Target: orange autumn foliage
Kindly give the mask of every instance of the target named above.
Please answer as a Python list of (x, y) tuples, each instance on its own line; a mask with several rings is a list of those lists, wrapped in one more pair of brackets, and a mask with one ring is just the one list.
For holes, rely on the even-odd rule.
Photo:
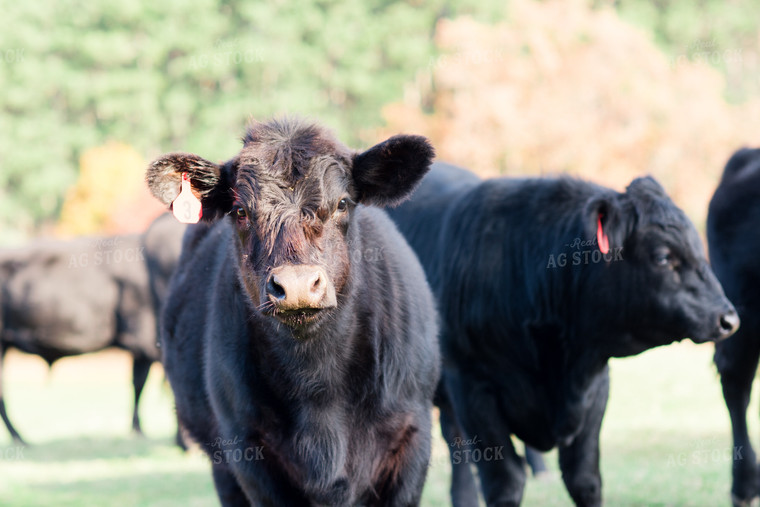
[(572, 174), (622, 190), (632, 178), (650, 173), (662, 183), (674, 199), (701, 228), (705, 221), (707, 205), (730, 153), (741, 146), (760, 144), (760, 101), (731, 106), (723, 99), (724, 78), (707, 64), (669, 60), (642, 31), (622, 21), (611, 8), (593, 9), (584, 0), (511, 1), (508, 22), (489, 26), (467, 18), (439, 21), (434, 39), (441, 54), (407, 88), (404, 101), (386, 106), (383, 112), (387, 125), (379, 132), (368, 133), (367, 138), (375, 139), (401, 131), (429, 135), (437, 151), (438, 158), (468, 167), (483, 176), (514, 175)]
[(150, 222), (165, 209), (151, 196), (144, 181), (144, 175), (147, 164), (137, 151), (129, 145), (113, 142), (104, 145), (89, 149), (80, 157), (80, 174), (77, 182), (67, 193), (61, 213), (57, 231), (60, 235), (123, 234), (144, 231)]

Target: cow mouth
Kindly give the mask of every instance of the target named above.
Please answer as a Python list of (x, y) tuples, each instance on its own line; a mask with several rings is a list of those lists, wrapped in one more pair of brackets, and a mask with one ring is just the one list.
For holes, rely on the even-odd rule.
[(302, 328), (315, 323), (321, 319), (323, 315), (322, 309), (316, 308), (301, 308), (303, 309), (281, 310), (273, 312), (273, 316), (286, 325), (295, 328)]
[(732, 336), (740, 327), (740, 321), (738, 316), (734, 310), (723, 314), (716, 318), (718, 324), (707, 335), (703, 334), (696, 334), (692, 337), (692, 341), (698, 344), (710, 342), (720, 342)]
[(700, 335), (695, 335), (690, 338), (693, 343), (697, 344), (712, 343), (710, 342), (716, 343), (724, 340), (730, 336), (722, 333), (717, 332), (708, 336)]

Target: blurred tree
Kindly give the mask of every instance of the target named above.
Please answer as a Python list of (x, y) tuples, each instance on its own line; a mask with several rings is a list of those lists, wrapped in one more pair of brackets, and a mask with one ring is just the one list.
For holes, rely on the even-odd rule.
[(503, 15), (503, 0), (368, 1), (332, 0), (305, 2), (262, 2), (187, 0), (117, 2), (66, 0), (42, 0), (30, 3), (0, 0), (0, 112), (0, 241), (7, 239), (9, 230), (29, 230), (58, 215), (67, 187), (77, 179), (77, 159), (87, 147), (98, 146), (112, 139), (130, 143), (147, 158), (169, 150), (193, 151), (218, 160), (236, 151), (245, 122), (252, 116), (261, 118), (290, 113), (313, 117), (330, 125), (349, 143), (358, 143), (360, 129), (379, 125), (381, 105), (401, 98), (404, 84), (435, 57), (431, 36), (438, 18), (466, 13), (485, 20)]
[(672, 65), (701, 61), (709, 64), (724, 73), (727, 79), (726, 97), (735, 103), (760, 95), (760, 27), (758, 23), (760, 16), (760, 3), (755, 0), (661, 0), (614, 0), (613, 2), (597, 1), (600, 5), (613, 3), (623, 19), (645, 28), (652, 33), (656, 43), (667, 52)]
[[(290, 113), (313, 117), (335, 128), (339, 136), (357, 147), (363, 132), (381, 124), (380, 110), (385, 103), (428, 98), (421, 106), (429, 111), (434, 105), (429, 95), (419, 91), (431, 87), (430, 70), (441, 60), (432, 39), (437, 21), (467, 15), (488, 25), (509, 20), (518, 25), (528, 21), (515, 19), (505, 0), (366, 1), (338, 0), (247, 2), (240, 0), (185, 0), (116, 2), (69, 0), (18, 2), (0, 0), (0, 183), (0, 242), (56, 219), (68, 187), (77, 180), (77, 161), (86, 148), (117, 140), (129, 143), (147, 158), (169, 150), (194, 151), (216, 160), (235, 152), (242, 129), (250, 116), (261, 118)], [(718, 1), (663, 0), (653, 3), (643, 0), (615, 0), (614, 4), (623, 17), (646, 27), (669, 52), (671, 67), (685, 58), (691, 62), (709, 46), (723, 52), (745, 48), (758, 42), (755, 23), (760, 5), (752, 0)], [(733, 60), (722, 63), (731, 83), (742, 83), (744, 91), (759, 87), (757, 52), (744, 51), (738, 64)]]
[(744, 144), (756, 143), (760, 125), (760, 99), (732, 106), (722, 97), (726, 81), (716, 70), (700, 62), (685, 62), (674, 67), (643, 30), (623, 22), (612, 8), (592, 10), (584, 0), (547, 1), (513, 0), (507, 21), (491, 26), (466, 18), (440, 21), (435, 36), (441, 55), (430, 68), (430, 75), (411, 84), (418, 92), (384, 108), (387, 128), (367, 135), (374, 139), (404, 129), (430, 135), (439, 158), (466, 166), (485, 176), (570, 173), (621, 189), (635, 177), (649, 173), (656, 177), (698, 225), (703, 225), (707, 204), (725, 163), (733, 151)]

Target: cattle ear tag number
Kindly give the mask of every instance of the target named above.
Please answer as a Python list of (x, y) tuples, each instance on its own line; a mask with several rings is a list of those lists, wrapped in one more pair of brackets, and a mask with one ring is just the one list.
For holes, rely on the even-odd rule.
[(604, 233), (601, 220), (602, 218), (602, 214), (598, 215), (597, 239), (597, 243), (602, 254), (607, 254), (609, 251), (609, 243), (608, 236)]
[(191, 190), (190, 179), (187, 173), (182, 172), (182, 176), (181, 189), (179, 194), (172, 203), (172, 210), (175, 217), (182, 223), (197, 223), (200, 219), (202, 215), (202, 207), (201, 203)]

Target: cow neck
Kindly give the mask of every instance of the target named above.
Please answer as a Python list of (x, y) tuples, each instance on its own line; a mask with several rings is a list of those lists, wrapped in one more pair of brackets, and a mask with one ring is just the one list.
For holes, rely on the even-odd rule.
[[(259, 315), (249, 320), (249, 335), (257, 351), (252, 355), (261, 370), (269, 372), (263, 377), (277, 380), (269, 387), (288, 397), (299, 399), (312, 399), (338, 398), (344, 396), (350, 379), (347, 378), (347, 366), (352, 360), (354, 335), (351, 316), (355, 311), (355, 299), (352, 295), (353, 291), (349, 285), (347, 292), (338, 296), (338, 307), (307, 336), (299, 336), (284, 324), (273, 322), (270, 317)], [(256, 338), (264, 334), (264, 339)]]
[(577, 355), (586, 357), (597, 363), (602, 364), (611, 357), (606, 345), (606, 338), (613, 332), (609, 325), (616, 322), (616, 316), (608, 312), (608, 300), (619, 293), (606, 285), (605, 270), (609, 267), (604, 264), (592, 264), (581, 269), (571, 271), (568, 278), (555, 280), (555, 290), (559, 290), (561, 303), (556, 308), (560, 316), (556, 323), (565, 329), (566, 338)]
[(643, 351), (648, 347), (635, 348), (631, 345), (637, 343), (629, 332), (623, 331), (618, 327), (607, 325), (603, 327), (589, 318), (579, 326), (577, 334), (583, 336), (579, 354), (587, 360), (590, 366), (596, 365), (597, 369), (603, 367), (612, 357), (623, 357), (637, 354)]
[(541, 368), (551, 370), (556, 383), (555, 387), (562, 392), (560, 399), (571, 401), (581, 397), (597, 375), (604, 371), (607, 366), (610, 356), (604, 348), (597, 345), (596, 338), (591, 336), (594, 332), (587, 329), (585, 324), (576, 313), (575, 317), (564, 322), (576, 322), (575, 326), (568, 326), (561, 330), (555, 327), (542, 331), (548, 335), (540, 338), (533, 329), (530, 337), (542, 339), (544, 346), (554, 349), (552, 353), (543, 357)]

